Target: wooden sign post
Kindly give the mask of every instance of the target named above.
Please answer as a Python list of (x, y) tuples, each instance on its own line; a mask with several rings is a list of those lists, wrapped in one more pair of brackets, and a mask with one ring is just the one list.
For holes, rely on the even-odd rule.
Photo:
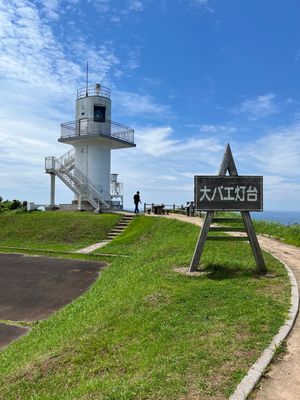
[[(227, 144), (222, 162), (220, 168), (218, 176), (195, 176), (195, 205), (196, 209), (207, 212), (195, 249), (189, 271), (192, 272), (198, 269), (206, 240), (230, 240), (249, 241), (251, 246), (258, 270), (262, 274), (266, 273), (266, 267), (257, 238), (249, 211), (262, 211), (263, 207), (263, 178), (256, 176), (239, 176), (235, 164), (229, 144)], [(211, 222), (236, 222), (240, 220), (236, 218), (214, 218), (214, 211), (240, 211), (244, 228), (230, 227), (211, 227)], [(208, 236), (209, 231), (222, 232), (237, 232), (241, 231), (246, 232), (247, 236)], [(228, 170), (229, 175), (225, 176)]]

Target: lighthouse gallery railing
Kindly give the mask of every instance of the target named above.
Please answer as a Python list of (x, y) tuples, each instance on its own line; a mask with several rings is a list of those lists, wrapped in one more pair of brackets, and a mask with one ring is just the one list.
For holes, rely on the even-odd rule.
[(114, 122), (110, 120), (106, 120), (105, 122), (97, 122), (92, 118), (88, 118), (77, 121), (68, 122), (61, 124), (61, 138), (76, 137), (80, 136), (97, 135), (106, 136), (116, 138), (130, 143), (134, 143), (134, 129), (119, 123)]

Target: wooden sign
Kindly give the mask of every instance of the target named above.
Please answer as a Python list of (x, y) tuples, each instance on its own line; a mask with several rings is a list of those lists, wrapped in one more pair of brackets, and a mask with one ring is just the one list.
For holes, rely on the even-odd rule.
[(195, 208), (201, 211), (217, 211), (221, 210), (226, 211), (262, 211), (263, 207), (263, 177), (259, 176), (194, 176), (195, 186)]
[[(263, 204), (263, 178), (252, 176), (238, 176), (237, 170), (229, 144), (227, 144), (222, 162), (221, 163), (218, 176), (195, 176), (195, 201), (196, 207), (200, 210), (207, 211), (195, 249), (189, 270), (191, 272), (196, 271), (199, 267), (206, 240), (245, 240), (249, 241), (257, 267), (259, 273), (265, 274), (267, 270), (261, 251), (249, 211), (252, 210), (261, 211)], [(237, 218), (221, 218), (213, 216), (215, 212), (220, 210), (240, 211), (242, 219), (238, 220)], [(209, 232), (230, 232), (231, 234), (237, 232), (244, 232), (243, 236), (215, 235), (208, 236)], [(222, 225), (223, 222), (234, 222), (234, 226), (230, 227), (226, 225)], [(241, 221), (243, 227), (236, 227), (236, 221)], [(210, 226), (216, 223), (219, 225)], [(229, 176), (225, 176), (228, 171)]]

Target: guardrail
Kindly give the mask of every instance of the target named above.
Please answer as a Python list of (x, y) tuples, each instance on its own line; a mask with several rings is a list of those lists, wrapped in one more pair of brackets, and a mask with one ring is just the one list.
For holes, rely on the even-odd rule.
[(134, 144), (134, 129), (119, 123), (109, 120), (104, 121), (106, 122), (100, 122), (96, 121), (92, 118), (88, 118), (86, 119), (82, 119), (78, 121), (74, 121), (66, 122), (61, 124), (61, 138), (67, 138), (80, 136), (97, 135), (106, 136), (115, 138)]
[(110, 99), (110, 90), (106, 87), (99, 84), (95, 84), (91, 85), (87, 86), (89, 87), (84, 87), (77, 90), (77, 99), (78, 99), (90, 96), (102, 96), (107, 98)]
[(144, 213), (149, 213), (147, 214), (156, 213), (158, 208), (163, 206), (164, 213), (175, 213), (189, 216), (194, 217), (204, 217), (206, 213), (195, 210), (195, 208), (193, 204), (193, 202), (189, 202), (185, 205), (180, 205), (172, 204), (170, 205), (162, 203), (144, 203)]
[(54, 173), (62, 179), (68, 187), (72, 190), (78, 195), (85, 196), (95, 209), (99, 209), (103, 205), (109, 207), (110, 199), (110, 194), (106, 193), (101, 185), (97, 185), (97, 187), (79, 170), (74, 166), (70, 172), (62, 163), (63, 161), (68, 160), (68, 156), (72, 156), (68, 152), (59, 159), (52, 156), (45, 158), (45, 169), (47, 173)]
[(75, 161), (75, 149), (73, 148), (67, 152), (60, 157), (58, 159), (59, 162), (66, 168), (72, 167)]

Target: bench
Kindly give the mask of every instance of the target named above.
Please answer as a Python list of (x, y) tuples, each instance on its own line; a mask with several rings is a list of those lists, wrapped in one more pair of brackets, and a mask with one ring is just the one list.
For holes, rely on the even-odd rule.
[(153, 205), (153, 210), (155, 215), (156, 214), (160, 215), (163, 214), (164, 216), (165, 212), (164, 207), (166, 207), (162, 204), (160, 205)]

